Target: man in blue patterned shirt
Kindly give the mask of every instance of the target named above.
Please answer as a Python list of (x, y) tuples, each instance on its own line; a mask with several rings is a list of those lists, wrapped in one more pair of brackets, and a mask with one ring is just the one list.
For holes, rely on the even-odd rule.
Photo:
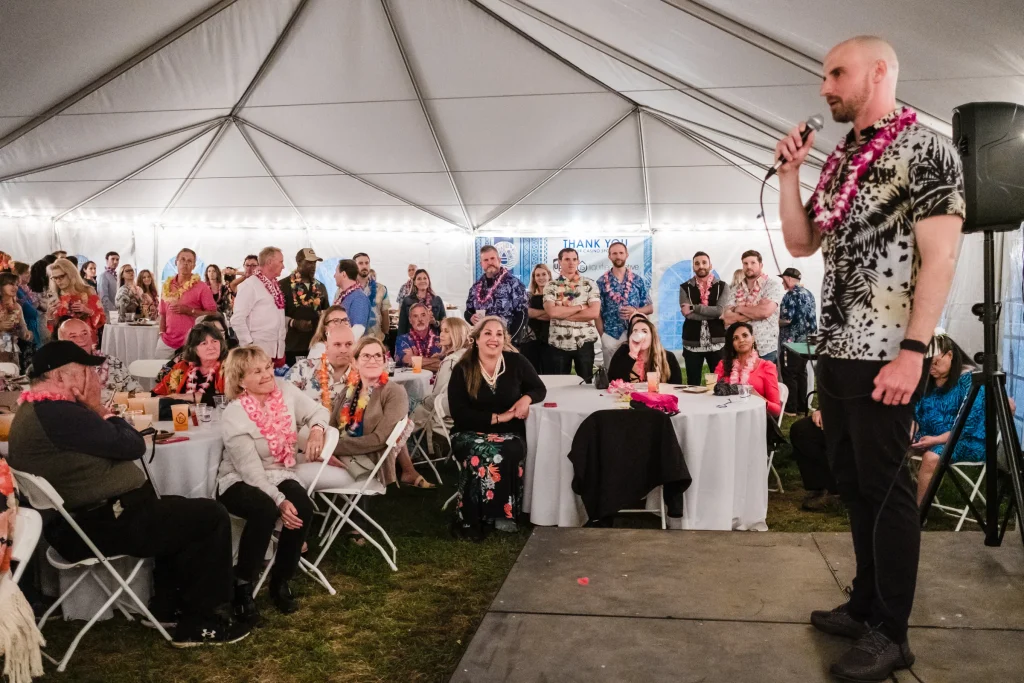
[(808, 408), (807, 403), (808, 384), (806, 362), (795, 353), (785, 347), (786, 342), (813, 342), (813, 337), (817, 331), (817, 323), (815, 299), (812, 293), (801, 285), (801, 272), (795, 268), (787, 268), (782, 274), (783, 283), (787, 293), (783, 296), (780, 309), (780, 370), (783, 382), (789, 388), (789, 395), (784, 409), (787, 414), (806, 413)]
[(649, 315), (654, 311), (650, 296), (643, 278), (634, 273), (626, 264), (628, 256), (628, 249), (624, 243), (616, 241), (610, 244), (607, 256), (613, 267), (599, 278), (597, 282), (601, 300), (601, 313), (596, 322), (600, 335), (604, 367), (609, 368), (612, 356), (625, 339), (629, 318), (638, 313)]
[(525, 286), (512, 272), (501, 266), (500, 254), (493, 245), (486, 245), (480, 249), (480, 262), (483, 273), (480, 279), (471, 286), (467, 299), (464, 317), (471, 325), (475, 325), (480, 318), (491, 315), (503, 318), (512, 342), (520, 343), (526, 326), (528, 297)]

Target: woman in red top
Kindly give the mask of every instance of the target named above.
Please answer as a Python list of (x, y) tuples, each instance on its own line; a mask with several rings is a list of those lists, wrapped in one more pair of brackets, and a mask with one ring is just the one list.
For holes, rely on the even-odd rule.
[(50, 332), (54, 334), (56, 322), (67, 315), (83, 320), (90, 327), (94, 344), (98, 342), (98, 331), (105, 323), (105, 313), (101, 302), (94, 289), (85, 284), (77, 268), (68, 259), (58, 259), (48, 267), (47, 271), (50, 281), (50, 302), (47, 312), (47, 326)]
[(210, 323), (199, 323), (190, 331), (183, 349), (182, 359), (167, 372), (152, 392), (160, 396), (166, 396), (214, 405), (214, 395), (224, 395), (224, 376), (220, 368), (228, 353), (227, 343), (216, 326)]
[(781, 405), (776, 366), (772, 362), (759, 358), (752, 326), (745, 322), (736, 322), (728, 328), (726, 335), (727, 342), (724, 351), (724, 357), (715, 370), (718, 381), (733, 384), (746, 384), (751, 386), (753, 391), (765, 399), (768, 413), (777, 419), (781, 412)]

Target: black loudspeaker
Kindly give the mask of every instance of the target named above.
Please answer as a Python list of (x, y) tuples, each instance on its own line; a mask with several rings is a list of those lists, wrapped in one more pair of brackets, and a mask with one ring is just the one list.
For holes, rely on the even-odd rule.
[(953, 111), (952, 136), (963, 163), (967, 215), (962, 232), (969, 233), (990, 230), (999, 232), (1016, 230), (1024, 220), (1024, 105), (1001, 102), (976, 102), (958, 106)]

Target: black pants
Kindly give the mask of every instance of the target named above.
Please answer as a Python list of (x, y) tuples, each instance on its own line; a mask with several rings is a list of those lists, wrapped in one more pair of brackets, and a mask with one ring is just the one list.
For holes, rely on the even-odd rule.
[(704, 374), (703, 367), (706, 360), (709, 369), (708, 372), (713, 373), (723, 357), (723, 351), (717, 351), (701, 352), (686, 350), (684, 347), (683, 354), (687, 384), (694, 386), (700, 386), (704, 384)]
[[(202, 619), (213, 617), (218, 609), (230, 603), (233, 591), (231, 571), (232, 557), (230, 518), (223, 506), (212, 500), (167, 496), (157, 499), (149, 483), (118, 498), (123, 512), (115, 518), (113, 509), (115, 501), (95, 510), (75, 514), (75, 520), (105, 555), (123, 554), (139, 558), (156, 558), (155, 574), (156, 598), (181, 605), (186, 615)], [(93, 556), (87, 546), (60, 517), (47, 526), (46, 539), (66, 560), (77, 561)], [(177, 599), (167, 596), (169, 590), (177, 593)]]
[(794, 423), (789, 431), (794, 456), (800, 471), (804, 489), (808, 491), (827, 491), (834, 494), (837, 490), (835, 479), (832, 474), (828, 459), (825, 432), (815, 425), (809, 416)]
[(786, 348), (782, 348), (780, 359), (780, 367), (782, 382), (789, 388), (789, 394), (783, 411), (791, 413), (806, 413), (808, 409), (807, 401), (808, 387), (807, 362), (797, 354)]
[(904, 406), (888, 406), (872, 400), (873, 380), (883, 366), (882, 362), (822, 358), (818, 363), (818, 393), (829, 456), (840, 496), (848, 510), (857, 565), (849, 607), (853, 615), (881, 628), (895, 642), (905, 641), (915, 591), (920, 549), (920, 529), (915, 487), (904, 461), (910, 444), (915, 402), (920, 398), (929, 367), (926, 360), (918, 387), (910, 403)]
[(550, 353), (550, 348), (546, 342), (536, 339), (525, 343), (520, 348), (520, 352), (531, 364), (538, 374), (548, 374), (546, 371), (546, 361)]
[[(247, 520), (240, 540), (235, 575), (240, 580), (252, 582), (257, 581), (262, 570), (265, 556), (273, 532), (280, 517), (279, 509), (272, 499), (259, 489), (239, 481), (220, 495), (219, 499), (231, 514)], [(276, 486), (294, 506), (303, 524), (299, 529), (281, 528), (276, 557), (270, 576), (271, 584), (289, 580), (294, 576), (314, 513), (314, 505), (299, 482), (292, 480), (287, 480)]]
[(550, 374), (570, 375), (574, 364), (576, 374), (588, 384), (592, 382), (594, 368), (595, 342), (587, 342), (580, 348), (574, 351), (568, 351), (549, 346), (549, 360), (544, 369)]

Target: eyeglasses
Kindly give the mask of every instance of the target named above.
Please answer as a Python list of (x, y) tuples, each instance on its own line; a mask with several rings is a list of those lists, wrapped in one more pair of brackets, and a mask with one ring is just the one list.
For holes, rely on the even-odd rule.
[(359, 359), (365, 362), (373, 361), (378, 362), (383, 362), (384, 358), (383, 354), (378, 353), (376, 354), (360, 354)]
[(49, 279), (54, 280), (58, 281), (61, 280), (68, 278), (66, 274), (59, 274), (57, 275), (51, 275)]
[(336, 318), (327, 321), (324, 325), (329, 327), (335, 325), (351, 325), (349, 318)]

